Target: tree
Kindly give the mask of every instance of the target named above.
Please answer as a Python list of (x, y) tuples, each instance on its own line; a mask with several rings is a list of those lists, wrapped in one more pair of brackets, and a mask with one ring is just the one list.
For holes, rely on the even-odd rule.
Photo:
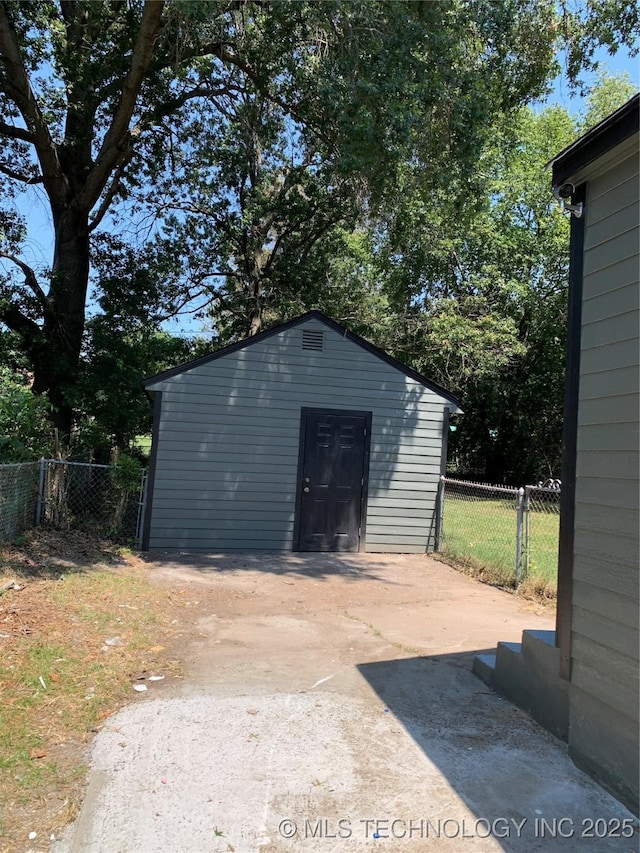
[(130, 451), (137, 437), (151, 432), (152, 410), (140, 384), (141, 379), (200, 355), (196, 344), (190, 340), (174, 337), (161, 330), (163, 321), (178, 310), (181, 304), (177, 281), (181, 270), (179, 257), (152, 243), (137, 252), (112, 236), (102, 235), (97, 241), (94, 257), (96, 276), (95, 294), (100, 311), (88, 320), (72, 400), (76, 416), (77, 433), (74, 443), (104, 457), (108, 462), (113, 448)]
[(596, 77), (596, 81), (588, 96), (585, 108), (579, 119), (580, 132), (584, 133), (604, 119), (635, 94), (636, 88), (627, 73), (612, 75), (605, 69), (601, 69)]
[(495, 482), (510, 480), (519, 484), (552, 475), (559, 476), (563, 396), (568, 272), (569, 224), (552, 197), (545, 163), (590, 125), (619, 107), (628, 97), (628, 84), (603, 75), (590, 94), (584, 116), (577, 121), (562, 108), (552, 107), (539, 112), (527, 107), (508, 125), (504, 124), (482, 156), (467, 195), (424, 192), (421, 172), (413, 164), (404, 169), (391, 215), (378, 224), (371, 261), (376, 269), (369, 278), (380, 282), (387, 301), (387, 322), (379, 328), (381, 345), (459, 394), (465, 415), (459, 419), (450, 442), (451, 456), (461, 472)]
[(170, 163), (175, 131), (198, 104), (210, 103), (223, 92), (235, 93), (240, 72), (267, 98), (339, 156), (343, 175), (357, 170), (373, 191), (391, 180), (396, 165), (411, 152), (441, 171), (445, 160), (453, 171), (472, 163), (484, 134), (495, 116), (542, 92), (553, 62), (553, 6), (514, 0), (500, 4), (358, 2), (294, 3), (233, 0), (195, 4), (169, 0), (22, 2), (2, 0), (0, 7), (0, 137), (3, 143), (0, 164), (8, 197), (35, 185), (43, 188), (56, 235), (51, 268), (43, 278), (19, 254), (27, 225), (5, 208), (0, 217), (0, 251), (17, 273), (3, 275), (0, 320), (18, 335), (33, 369), (35, 392), (47, 392), (60, 437), (68, 439), (71, 430), (73, 389), (82, 345), (93, 236), (107, 221), (117, 228), (117, 213), (135, 188), (150, 193), (157, 177)]
[[(299, 302), (302, 285), (308, 300), (323, 283), (330, 257), (341, 252), (340, 229), (353, 227), (357, 218), (358, 176), (340, 174), (332, 157), (320, 145), (304, 144), (298, 132), (282, 109), (260, 93), (242, 74), (235, 94), (218, 96), (209, 109), (225, 118), (217, 122), (205, 107), (182, 127), (172, 170), (160, 189), (167, 212), (163, 218), (164, 250), (177, 245), (187, 264), (183, 277), (189, 282), (189, 296), (198, 298), (199, 314), (212, 317), (221, 343), (258, 333), (264, 325), (286, 318)], [(189, 140), (199, 139), (195, 150)]]
[(597, 63), (593, 58), (598, 47), (604, 46), (610, 55), (615, 54), (622, 45), (627, 48), (631, 56), (638, 55), (638, 40), (640, 36), (640, 12), (637, 4), (627, 2), (627, 0), (582, 0), (573, 4), (566, 1), (562, 3), (562, 13), (560, 21), (561, 32), (566, 52), (567, 76), (575, 83), (581, 70), (597, 68)]

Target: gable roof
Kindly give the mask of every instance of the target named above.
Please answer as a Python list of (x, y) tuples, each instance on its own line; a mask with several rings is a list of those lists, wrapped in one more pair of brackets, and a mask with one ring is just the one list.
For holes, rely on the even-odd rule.
[(400, 362), (384, 351), (344, 327), (318, 310), (312, 310), (287, 322), (198, 358), (169, 369), (143, 380), (142, 385), (145, 390), (155, 383), (177, 376), (187, 371), (213, 361), (262, 341), (279, 333), (297, 327), (312, 319), (322, 323), (337, 333), (386, 363), (413, 380), (459, 407), (458, 399), (448, 391), (418, 372)]
[(619, 108), (562, 151), (546, 164), (552, 171), (552, 186), (557, 187), (591, 163), (635, 133), (639, 131), (639, 113), (640, 93), (635, 95)]

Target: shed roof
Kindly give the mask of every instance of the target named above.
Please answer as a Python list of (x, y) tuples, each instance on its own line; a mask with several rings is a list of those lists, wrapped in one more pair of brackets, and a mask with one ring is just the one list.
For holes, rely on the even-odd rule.
[(559, 186), (594, 161), (639, 130), (639, 113), (640, 93), (635, 95), (628, 101), (553, 158), (546, 166), (552, 170), (552, 183), (554, 187)]
[(157, 383), (176, 376), (264, 340), (281, 332), (295, 327), (313, 319), (322, 323), (345, 338), (349, 340), (402, 373), (455, 405), (459, 407), (458, 398), (420, 373), (405, 365), (384, 351), (363, 338), (350, 331), (318, 310), (312, 310), (287, 322), (206, 355), (169, 369), (143, 380), (142, 385), (145, 390), (152, 390), (151, 386)]

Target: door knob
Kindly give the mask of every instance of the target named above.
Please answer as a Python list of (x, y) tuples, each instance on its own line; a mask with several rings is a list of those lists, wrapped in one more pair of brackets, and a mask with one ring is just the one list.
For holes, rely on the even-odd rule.
[(309, 493), (310, 490), (309, 487), (305, 486), (303, 491), (306, 493)]

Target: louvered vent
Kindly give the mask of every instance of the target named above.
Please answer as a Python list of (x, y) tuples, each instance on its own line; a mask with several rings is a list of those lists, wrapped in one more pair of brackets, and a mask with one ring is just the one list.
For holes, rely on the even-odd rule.
[(324, 346), (324, 331), (306, 330), (302, 330), (302, 349), (305, 350), (322, 351)]

